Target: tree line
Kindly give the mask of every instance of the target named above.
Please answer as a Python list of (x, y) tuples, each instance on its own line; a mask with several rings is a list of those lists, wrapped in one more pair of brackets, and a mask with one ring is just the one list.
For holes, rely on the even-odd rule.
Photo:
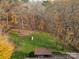
[(5, 23), (6, 24), (3, 28), (4, 30), (7, 26), (8, 29), (17, 28), (19, 29), (19, 33), (20, 32), (25, 29), (25, 30), (40, 31), (50, 32), (51, 33), (57, 37), (62, 41), (66, 48), (69, 44), (70, 45), (77, 49), (78, 51), (79, 49), (79, 39), (78, 41), (79, 35), (79, 19), (78, 21), (79, 17), (79, 1), (77, 0), (76, 1), (72, 0), (56, 0), (53, 2), (47, 1), (46, 3), (45, 1), (41, 3), (39, 2), (38, 2), (34, 4), (23, 2), (7, 0), (8, 1), (4, 0), (0, 0), (3, 2), (0, 2), (0, 20), (2, 23), (3, 24)]

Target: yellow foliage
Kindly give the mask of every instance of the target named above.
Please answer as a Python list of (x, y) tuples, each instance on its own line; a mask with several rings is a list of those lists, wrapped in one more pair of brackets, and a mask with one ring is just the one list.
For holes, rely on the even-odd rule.
[(12, 20), (11, 22), (13, 23), (17, 23), (17, 15), (14, 13), (13, 12), (11, 16)]
[(0, 24), (0, 28), (3, 28), (4, 26), (4, 24)]
[(5, 36), (0, 35), (0, 59), (9, 59), (13, 52), (15, 46), (11, 43), (8, 41), (8, 36), (3, 35)]

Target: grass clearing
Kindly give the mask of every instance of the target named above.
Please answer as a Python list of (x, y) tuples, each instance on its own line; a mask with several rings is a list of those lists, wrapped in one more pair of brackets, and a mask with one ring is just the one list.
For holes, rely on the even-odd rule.
[[(48, 33), (42, 32), (35, 32), (30, 35), (22, 37), (21, 37), (15, 32), (11, 32), (13, 33), (10, 33), (11, 40), (14, 41), (15, 45), (16, 43), (16, 50), (11, 59), (23, 59), (21, 58), (27, 56), (28, 53), (32, 51), (36, 48), (43, 48), (41, 47), (45, 48), (48, 48), (52, 50), (53, 52), (57, 51), (55, 52), (60, 51), (64, 50), (63, 49), (63, 46), (62, 45), (55, 37)], [(33, 35), (33, 40), (31, 40), (31, 39)], [(21, 56), (21, 57), (18, 56), (22, 55)], [(16, 57), (15, 58), (15, 56), (16, 56)]]

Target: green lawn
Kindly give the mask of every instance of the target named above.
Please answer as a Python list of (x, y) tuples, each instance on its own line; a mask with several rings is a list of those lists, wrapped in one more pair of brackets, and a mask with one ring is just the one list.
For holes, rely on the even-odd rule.
[[(36, 48), (43, 48), (41, 47), (45, 48), (43, 47), (51, 49), (53, 53), (54, 52), (57, 51), (55, 52), (59, 51), (63, 51), (63, 48), (61, 43), (59, 42), (58, 41), (55, 37), (48, 33), (42, 32), (35, 32), (32, 34), (27, 36), (21, 37), (17, 34), (18, 33), (13, 32), (11, 34), (10, 32), (10, 37), (12, 41), (16, 44), (16, 48), (14, 53), (12, 57), (10, 58), (13, 59), (21, 59), (26, 56), (27, 56), (28, 53), (32, 51)], [(32, 41), (31, 38), (33, 35), (34, 39)]]

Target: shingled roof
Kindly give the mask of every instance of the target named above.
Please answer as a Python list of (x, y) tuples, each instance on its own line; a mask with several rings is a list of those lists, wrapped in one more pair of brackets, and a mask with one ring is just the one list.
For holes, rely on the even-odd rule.
[(52, 55), (52, 54), (51, 50), (50, 50), (46, 48), (37, 48), (36, 50), (35, 48), (34, 55)]

